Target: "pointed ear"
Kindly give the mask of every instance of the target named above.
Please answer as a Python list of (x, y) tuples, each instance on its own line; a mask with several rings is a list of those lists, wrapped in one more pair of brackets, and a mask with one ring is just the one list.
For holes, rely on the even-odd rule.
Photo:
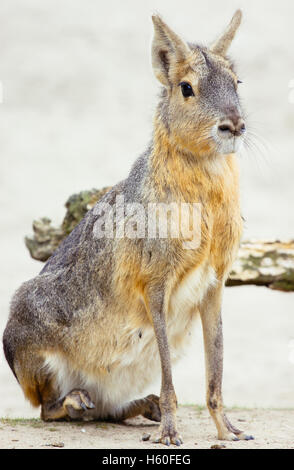
[(241, 10), (237, 10), (234, 15), (230, 23), (221, 37), (214, 43), (210, 49), (213, 52), (220, 55), (225, 56), (230, 45), (235, 36), (236, 32), (240, 25), (242, 17), (242, 13)]
[(167, 87), (172, 84), (172, 69), (176, 64), (186, 60), (191, 53), (191, 51), (187, 44), (178, 37), (163, 21), (158, 15), (152, 17), (154, 28), (154, 36), (152, 46), (152, 64), (155, 75), (162, 84)]

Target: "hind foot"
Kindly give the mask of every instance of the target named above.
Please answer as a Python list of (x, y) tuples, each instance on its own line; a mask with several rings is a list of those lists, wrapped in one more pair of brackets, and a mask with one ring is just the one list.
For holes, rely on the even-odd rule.
[(124, 406), (120, 407), (113, 413), (106, 418), (107, 420), (116, 421), (122, 421), (141, 415), (148, 419), (153, 421), (160, 422), (161, 420), (161, 414), (159, 406), (159, 398), (155, 395), (149, 395), (146, 397), (141, 399), (137, 399), (127, 403)]
[(48, 403), (43, 403), (41, 413), (41, 418), (46, 421), (54, 420), (67, 419), (84, 419), (87, 411), (96, 408), (90, 397), (87, 391), (82, 389), (74, 389), (62, 398), (54, 402)]
[(153, 421), (160, 422), (161, 420), (161, 413), (159, 405), (159, 397), (151, 394), (151, 395), (146, 396), (144, 400), (146, 405), (146, 412), (145, 410), (141, 415), (148, 419)]
[(64, 399), (63, 406), (66, 410), (68, 415), (71, 419), (77, 419), (82, 418), (83, 415), (87, 410), (96, 408), (95, 406), (86, 390), (78, 389), (73, 389), (70, 393), (66, 395)]

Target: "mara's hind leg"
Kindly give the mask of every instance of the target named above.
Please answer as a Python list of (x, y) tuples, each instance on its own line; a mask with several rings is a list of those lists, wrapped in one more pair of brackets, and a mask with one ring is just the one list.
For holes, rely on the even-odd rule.
[(153, 421), (160, 422), (161, 420), (161, 414), (159, 406), (159, 397), (155, 395), (148, 395), (147, 397), (140, 399), (134, 400), (130, 402), (115, 410), (111, 415), (107, 416), (107, 420), (117, 421), (121, 421), (141, 415), (146, 418)]
[[(46, 421), (68, 419), (80, 419), (84, 420), (93, 419), (98, 419), (105, 416), (100, 416), (99, 410), (94, 410), (95, 406), (88, 392), (80, 387), (73, 381), (72, 387), (68, 393), (62, 395), (57, 378), (58, 373), (58, 369), (53, 370), (47, 367), (45, 359), (46, 354), (41, 352), (37, 346), (38, 342), (18, 341), (19, 337), (26, 339), (32, 337), (28, 334), (24, 336), (24, 327), (20, 328), (17, 322), (10, 321), (7, 326), (3, 337), (3, 341), (5, 356), (25, 395), (32, 405), (37, 407), (41, 405), (41, 418)], [(154, 395), (150, 395), (142, 399), (135, 400), (120, 407), (104, 418), (120, 421), (140, 415), (142, 415), (148, 419), (156, 421), (161, 421), (161, 416), (159, 406), (159, 398)], [(70, 374), (69, 370), (65, 369), (62, 374)]]
[(63, 397), (56, 400), (47, 401), (42, 404), (41, 413), (41, 418), (45, 421), (68, 419), (78, 420), (83, 419), (87, 419), (87, 411), (96, 408), (90, 397), (87, 391), (82, 389), (74, 389)]
[[(10, 321), (5, 330), (3, 337), (4, 352), (7, 360), (24, 393), (25, 397), (30, 401), (32, 405), (37, 407), (41, 405), (41, 418), (46, 421), (65, 419), (87, 419), (88, 411), (95, 407), (87, 391), (72, 387), (72, 390), (63, 397), (61, 394), (55, 371), (51, 371), (46, 367), (45, 354), (40, 351), (36, 342), (28, 341), (27, 338), (33, 339), (28, 333), (24, 335), (25, 329), (20, 327), (18, 322)], [(18, 340), (19, 337), (24, 338), (22, 342)]]

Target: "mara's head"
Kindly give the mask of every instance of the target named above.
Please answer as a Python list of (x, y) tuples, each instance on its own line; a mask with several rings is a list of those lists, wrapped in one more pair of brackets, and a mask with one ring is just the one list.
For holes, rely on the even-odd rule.
[(231, 61), (227, 56), (228, 49), (240, 24), (242, 15), (239, 9), (234, 15), (229, 25), (219, 39), (209, 48), (199, 46), (185, 42), (166, 25), (159, 16), (153, 16), (154, 32), (154, 37), (152, 45), (152, 63), (155, 75), (164, 87), (162, 98), (159, 109), (161, 119), (168, 130), (170, 136), (177, 145), (200, 156), (232, 153), (237, 151), (241, 144), (246, 130), (238, 93), (239, 80)]

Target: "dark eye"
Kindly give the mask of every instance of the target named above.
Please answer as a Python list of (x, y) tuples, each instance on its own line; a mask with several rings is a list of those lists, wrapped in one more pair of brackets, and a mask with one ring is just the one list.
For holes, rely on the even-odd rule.
[(184, 97), (194, 96), (194, 93), (192, 88), (190, 84), (186, 82), (182, 82), (178, 85), (181, 86), (181, 90)]

